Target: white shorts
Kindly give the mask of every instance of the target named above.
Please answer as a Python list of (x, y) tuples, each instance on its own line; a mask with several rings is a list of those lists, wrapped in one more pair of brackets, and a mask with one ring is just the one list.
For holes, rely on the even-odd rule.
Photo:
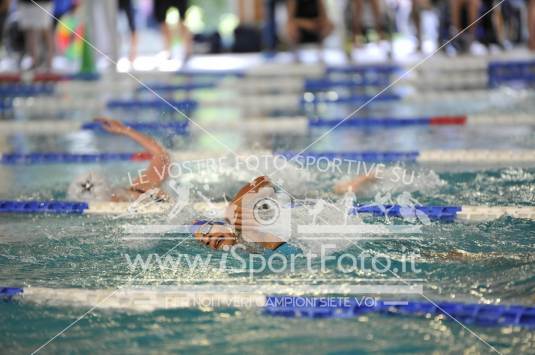
[(51, 28), (53, 19), (52, 16), (53, 6), (53, 2), (45, 3), (39, 3), (39, 6), (29, 3), (25, 3), (19, 2), (17, 6), (19, 23), (21, 29), (26, 30), (33, 29), (37, 30), (41, 30)]

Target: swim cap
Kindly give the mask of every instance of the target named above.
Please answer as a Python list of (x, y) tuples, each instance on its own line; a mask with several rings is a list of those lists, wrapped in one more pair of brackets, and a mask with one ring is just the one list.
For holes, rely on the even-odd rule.
[(67, 195), (70, 200), (81, 201), (109, 201), (111, 194), (111, 187), (107, 180), (101, 175), (95, 172), (90, 172), (79, 176), (71, 183), (68, 189)]

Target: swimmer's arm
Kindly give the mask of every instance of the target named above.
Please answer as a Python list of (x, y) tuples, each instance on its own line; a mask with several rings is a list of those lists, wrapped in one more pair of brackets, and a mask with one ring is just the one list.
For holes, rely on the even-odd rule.
[(361, 176), (357, 176), (350, 180), (346, 181), (340, 181), (335, 184), (333, 188), (334, 192), (341, 195), (349, 191), (355, 193), (360, 191), (370, 184), (376, 181), (376, 177), (371, 174)]
[(102, 118), (95, 119), (95, 121), (100, 123), (105, 130), (111, 133), (125, 136), (135, 141), (151, 154), (151, 158), (148, 169), (146, 169), (145, 173), (142, 177), (135, 180), (131, 186), (137, 190), (142, 190), (146, 191), (152, 188), (156, 188), (160, 186), (163, 180), (167, 179), (168, 167), (170, 163), (170, 159), (168, 153), (160, 144), (150, 137), (139, 132), (125, 125), (118, 121)]
[(135, 141), (150, 153), (152, 157), (143, 177), (138, 178), (132, 183), (132, 187), (138, 190), (146, 191), (152, 188), (160, 187), (161, 184), (167, 177), (170, 160), (169, 156), (166, 150), (153, 139), (132, 129), (130, 129), (123, 134)]

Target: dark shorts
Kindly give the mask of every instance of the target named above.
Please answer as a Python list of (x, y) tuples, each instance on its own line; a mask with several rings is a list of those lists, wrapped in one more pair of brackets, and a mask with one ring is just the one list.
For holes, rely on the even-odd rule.
[(322, 40), (319, 33), (318, 32), (314, 32), (302, 29), (300, 29), (299, 32), (299, 43), (301, 44), (320, 43)]
[(157, 22), (161, 23), (165, 22), (166, 15), (168, 10), (172, 7), (176, 7), (179, 12), (182, 21), (185, 17), (188, 6), (188, 0), (153, 0), (153, 10), (154, 16)]
[(127, 16), (128, 24), (129, 28), (132, 33), (136, 32), (136, 27), (134, 9), (131, 0), (119, 0), (118, 5), (119, 10), (124, 11), (126, 16)]

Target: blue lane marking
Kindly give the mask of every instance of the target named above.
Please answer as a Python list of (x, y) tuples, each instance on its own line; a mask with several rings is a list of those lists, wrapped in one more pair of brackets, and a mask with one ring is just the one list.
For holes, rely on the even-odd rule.
[[(462, 210), (462, 206), (452, 206), (424, 205), (411, 207), (407, 207), (398, 205), (386, 205), (382, 206), (372, 205), (359, 205), (352, 208), (348, 213), (352, 215), (369, 213), (376, 217), (380, 217), (386, 215), (393, 217), (404, 217), (411, 211), (415, 214), (417, 210), (425, 213), (430, 220), (444, 222), (453, 222), (458, 212)], [(72, 213), (80, 214), (90, 207), (88, 203), (72, 201), (32, 201), (34, 200), (24, 201), (0, 200), (0, 212), (7, 213), (59, 213), (57, 214)]]
[(311, 100), (301, 99), (301, 105), (310, 105), (308, 104), (316, 105), (321, 103), (328, 104), (357, 104), (364, 103), (370, 101), (370, 103), (379, 102), (383, 102), (398, 101), (402, 99), (402, 96), (398, 94), (382, 94), (376, 97), (373, 95), (355, 95), (339, 97), (335, 99), (331, 99), (327, 97), (321, 96), (316, 96)]
[(20, 153), (12, 153), (2, 154), (0, 162), (5, 165), (25, 164), (27, 165), (38, 164), (77, 163), (93, 163), (119, 161), (132, 161), (136, 153), (99, 153), (77, 154), (52, 152), (44, 153), (35, 152), (35, 153), (24, 154)]
[(68, 80), (88, 81), (95, 81), (100, 79), (100, 74), (96, 73), (84, 73), (80, 72), (75, 74), (67, 75), (64, 77)]
[(487, 73), (488, 73), (489, 87), (494, 88), (506, 84), (514, 84), (533, 85), (535, 82), (535, 60), (523, 60), (521, 61), (499, 62), (493, 62), (489, 63)]
[(89, 207), (88, 203), (84, 202), (58, 201), (8, 201), (0, 201), (0, 213), (40, 213), (63, 214), (81, 214)]
[(409, 315), (425, 317), (443, 315), (447, 318), (451, 317), (465, 324), (483, 326), (515, 326), (527, 328), (535, 328), (535, 307), (515, 305), (469, 304), (454, 302), (440, 302), (436, 305), (429, 302), (413, 300), (403, 301), (395, 301), (378, 300), (369, 305), (364, 302), (358, 302), (355, 298), (347, 297), (338, 298), (332, 297), (324, 297), (268, 296), (263, 310), (264, 314), (292, 318), (296, 317), (313, 318), (350, 318), (369, 313), (375, 313), (387, 316), (405, 316)]
[(11, 98), (0, 98), (0, 112), (7, 112), (13, 110), (13, 97), (9, 97)]
[(339, 73), (342, 74), (361, 73), (392, 74), (402, 69), (399, 65), (380, 64), (378, 65), (367, 65), (345, 66), (331, 66), (326, 68), (326, 73), (329, 74)]
[[(185, 120), (178, 122), (140, 122), (124, 121), (123, 123), (127, 126), (139, 131), (156, 131), (160, 130), (171, 131), (177, 134), (184, 134), (188, 133), (189, 121)], [(82, 125), (81, 128), (84, 129), (98, 131), (104, 131), (101, 127), (100, 123), (96, 122), (90, 122)]]
[(417, 211), (423, 212), (431, 221), (451, 222), (455, 221), (458, 212), (462, 210), (462, 206), (446, 206), (428, 205), (412, 206), (414, 207), (395, 205), (384, 205), (380, 206), (376, 205), (359, 205), (350, 210), (350, 215), (356, 215), (360, 213), (370, 213), (377, 217), (384, 216), (386, 215), (392, 217), (405, 217), (410, 214), (412, 216), (417, 217)]
[(6, 287), (0, 286), (0, 300), (7, 301), (11, 301), (14, 297), (22, 295), (24, 291), (23, 290), (22, 288), (14, 287)]
[(195, 100), (167, 100), (167, 102), (159, 99), (152, 99), (150, 100), (112, 100), (108, 101), (107, 106), (110, 109), (136, 110), (141, 109), (152, 109), (172, 111), (176, 109), (183, 111), (189, 112), (197, 108), (198, 104)]
[(244, 77), (248, 74), (242, 70), (231, 70), (233, 69), (225, 70), (203, 70), (188, 69), (184, 70), (180, 70), (170, 74), (172, 75), (184, 77), (201, 77), (208, 78), (213, 77), (213, 78), (236, 77)]
[(535, 60), (531, 59), (525, 59), (527, 60), (509, 61), (493, 61), (489, 63), (489, 68), (494, 69), (499, 69), (520, 70), (525, 70), (525, 68), (531, 68), (535, 67)]
[(395, 127), (417, 125), (431, 125), (431, 118), (427, 117), (403, 118), (371, 118), (357, 117), (345, 120), (341, 119), (333, 119), (313, 118), (309, 119), (309, 127), (332, 127), (336, 126), (343, 127)]
[(339, 88), (344, 88), (348, 89), (355, 88), (360, 88), (374, 86), (386, 86), (392, 81), (388, 78), (369, 78), (364, 77), (359, 80), (341, 80), (319, 79), (310, 79), (305, 81), (304, 91), (310, 91), (308, 92), (329, 90)]
[(151, 84), (147, 84), (147, 86), (142, 86), (136, 89), (137, 92), (144, 92), (152, 90), (158, 92), (165, 92), (186, 91), (190, 91), (202, 89), (210, 89), (216, 87), (217, 82), (202, 82), (200, 83), (194, 83), (172, 84), (165, 84), (159, 83)]
[(52, 95), (55, 90), (55, 85), (50, 83), (36, 84), (17, 83), (15, 84), (10, 83), (8, 84), (0, 84), (0, 97), (29, 97), (41, 95)]
[[(24, 164), (42, 164), (65, 163), (93, 163), (113, 161), (128, 161), (135, 160), (136, 153), (131, 152), (123, 153), (95, 153), (77, 154), (57, 152), (47, 152), (45, 153), (37, 152), (25, 154), (23, 153), (6, 153), (1, 155), (0, 162), (5, 165)], [(334, 160), (336, 159), (357, 161), (380, 162), (416, 161), (420, 152), (414, 152), (386, 151), (382, 152), (374, 151), (352, 152), (307, 152), (297, 156), (297, 152), (285, 151), (287, 152), (275, 152), (275, 154), (300, 162), (309, 159), (317, 159)]]

